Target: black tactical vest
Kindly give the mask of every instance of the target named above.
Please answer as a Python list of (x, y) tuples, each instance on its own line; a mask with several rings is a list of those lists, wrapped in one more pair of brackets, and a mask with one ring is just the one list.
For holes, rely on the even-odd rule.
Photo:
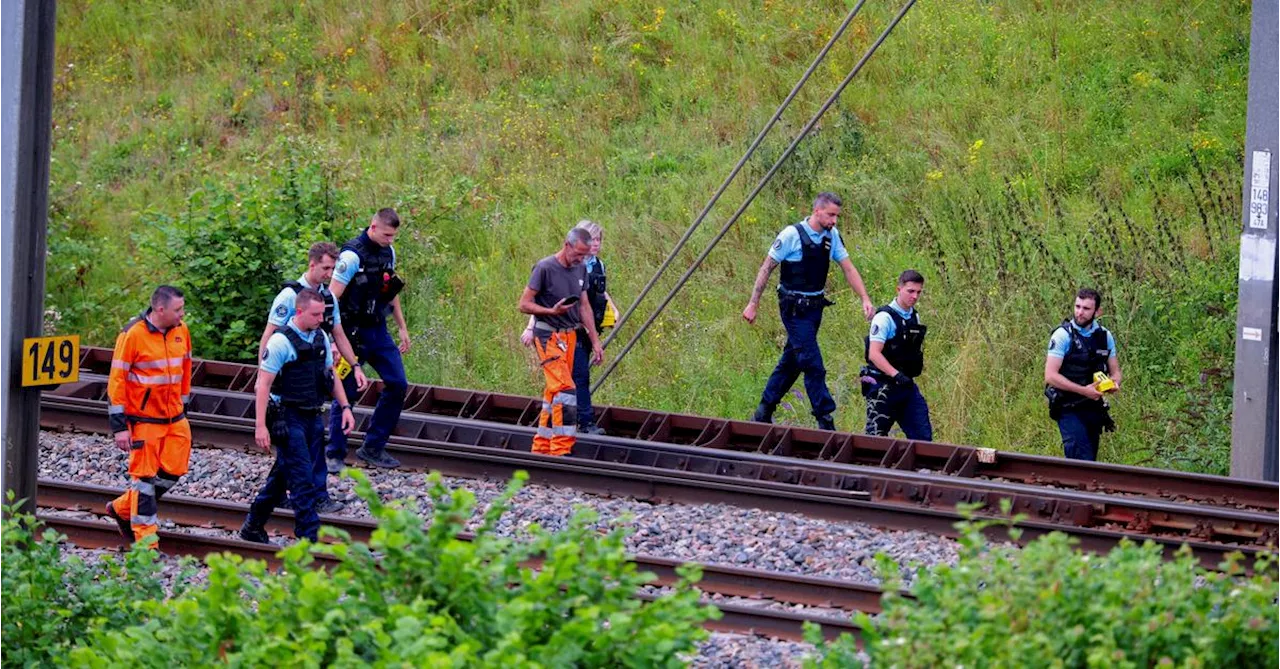
[(1089, 336), (1082, 335), (1068, 318), (1056, 329), (1065, 329), (1071, 338), (1067, 353), (1063, 358), (1059, 373), (1074, 383), (1081, 385), (1090, 385), (1094, 382), (1093, 375), (1099, 371), (1107, 372), (1107, 363), (1110, 356), (1108, 345), (1108, 331), (1100, 326)]
[[(878, 309), (876, 313), (888, 313), (895, 325), (895, 335), (884, 342), (883, 354), (888, 362), (901, 373), (913, 378), (917, 377), (922, 373), (924, 364), (923, 348), (927, 327), (919, 323), (918, 311), (913, 311), (910, 317), (905, 319), (891, 306), (886, 305)], [(864, 354), (868, 365), (874, 367), (869, 357), (870, 339), (868, 335), (864, 340)]]
[[(325, 314), (324, 319), (320, 325), (326, 334), (332, 334), (335, 321), (335, 314), (337, 307), (336, 301), (334, 297), (327, 287), (321, 286), (317, 289), (324, 299), (325, 307)], [(297, 294), (307, 288), (300, 281), (291, 281), (283, 284), (283, 288), (292, 289)]]
[(809, 236), (807, 223), (802, 222), (794, 225), (801, 241), (802, 257), (797, 261), (783, 261), (781, 269), (781, 287), (788, 291), (813, 293), (824, 291), (828, 274), (833, 236), (825, 236), (820, 243), (814, 242)]
[(593, 312), (595, 323), (596, 331), (600, 332), (607, 308), (606, 289), (606, 276), (604, 264), (598, 257), (587, 273), (586, 288), (588, 300)]
[(355, 252), (360, 259), (360, 269), (348, 284), (339, 301), (343, 322), (349, 322), (354, 327), (379, 323), (385, 316), (384, 309), (395, 296), (403, 285), (395, 274), (393, 266), (394, 254), (390, 246), (383, 247), (369, 239), (367, 227), (361, 234), (343, 245), (342, 250)]
[(332, 396), (332, 372), (326, 364), (327, 339), (323, 334), (316, 336), (312, 342), (307, 342), (292, 327), (286, 326), (275, 330), (287, 338), (296, 351), (296, 359), (284, 365), (273, 381), (271, 392), (279, 396), (283, 405), (297, 408), (318, 409), (324, 406)]

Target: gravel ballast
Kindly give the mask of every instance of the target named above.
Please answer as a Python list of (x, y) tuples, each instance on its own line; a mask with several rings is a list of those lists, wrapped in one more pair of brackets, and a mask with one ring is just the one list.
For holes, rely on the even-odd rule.
[[(552, 532), (566, 526), (576, 507), (594, 509), (602, 527), (628, 518), (633, 532), (627, 539), (627, 550), (645, 555), (871, 583), (879, 582), (872, 568), (875, 554), (882, 551), (899, 564), (901, 576), (908, 585), (919, 567), (955, 562), (956, 546), (952, 540), (923, 532), (886, 531), (859, 523), (828, 521), (792, 514), (714, 504), (704, 505), (657, 503), (632, 498), (599, 496), (567, 488), (528, 484), (520, 491), (497, 529), (503, 535), (518, 535), (533, 522)], [(42, 431), (40, 477), (123, 488), (127, 479), (127, 458), (107, 437), (77, 433)], [(268, 455), (216, 448), (194, 448), (189, 471), (174, 489), (174, 494), (248, 503), (259, 489), (273, 460)], [(734, 635), (716, 634), (704, 644), (694, 666), (718, 667), (795, 666), (809, 646)], [(417, 498), (424, 508), (428, 505), (423, 473), (366, 469), (372, 483), (383, 499)], [(505, 489), (506, 482), (446, 477), (445, 486), (469, 490), (476, 496), (478, 510), (482, 510)], [(347, 505), (338, 515), (367, 518), (367, 506), (354, 495), (352, 480), (330, 476), (329, 495)], [(159, 508), (163, 524), (164, 501)]]

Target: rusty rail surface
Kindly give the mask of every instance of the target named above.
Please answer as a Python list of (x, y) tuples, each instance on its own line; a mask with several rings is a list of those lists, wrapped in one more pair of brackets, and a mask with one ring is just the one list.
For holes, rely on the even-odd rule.
[[(881, 592), (873, 586), (819, 578), (756, 571), (715, 565), (704, 565), (704, 579), (696, 586), (705, 593), (827, 607), (878, 612)], [(803, 640), (803, 624), (810, 621), (820, 625), (826, 639), (834, 639), (843, 633), (860, 634), (852, 620), (731, 603), (704, 601), (722, 612), (721, 620), (704, 623), (708, 630), (764, 636), (795, 641)], [(278, 565), (278, 548), (232, 538), (161, 529), (158, 534), (163, 552), (203, 558), (211, 554), (230, 552)], [(41, 480), (38, 496), (39, 507), (100, 512), (113, 491), (99, 486), (79, 486)], [(121, 540), (114, 523), (63, 517), (45, 513), (38, 516), (46, 525), (66, 535), (71, 543), (86, 548), (121, 548)], [(166, 517), (179, 518), (179, 524), (209, 527), (232, 512), (242, 521), (248, 506), (173, 496), (165, 497)], [(666, 586), (675, 584), (677, 561), (637, 556), (632, 559), (642, 568), (658, 575), (651, 585)], [(362, 532), (366, 537), (374, 524), (325, 515), (325, 523), (348, 530), (354, 538)], [(288, 514), (276, 513), (267, 526), (274, 529), (292, 525)], [(337, 562), (334, 557), (316, 553), (316, 564), (323, 567)], [(646, 593), (636, 593), (637, 598), (652, 602), (657, 596)], [(527, 566), (535, 569), (541, 564), (535, 561)]]
[[(1237, 550), (1252, 556), (1275, 543), (1276, 516), (1260, 512), (1195, 506), (1124, 496), (1114, 496), (878, 468), (657, 443), (614, 437), (582, 437), (571, 458), (553, 458), (529, 453), (533, 430), (522, 426), (413, 413), (403, 415), (389, 448), (408, 466), (473, 477), (505, 477), (523, 468), (538, 482), (602, 493), (693, 503), (719, 502), (742, 506), (803, 513), (823, 518), (859, 521), (897, 529), (915, 529), (955, 536), (954, 523), (963, 518), (958, 505), (970, 503), (986, 505), (988, 515), (997, 515), (1000, 502), (1007, 499), (1013, 513), (1026, 515), (1016, 523), (1023, 531), (1022, 542), (1058, 529), (1075, 535), (1087, 550), (1107, 551), (1125, 536), (1160, 542), (1169, 554), (1186, 542), (1206, 566), (1215, 569), (1226, 553)], [(200, 388), (192, 391), (192, 425), (198, 440), (244, 449), (252, 442), (251, 396), (243, 392)], [(42, 426), (107, 432), (103, 377), (84, 374), (80, 383), (66, 385), (42, 398)], [(357, 412), (360, 426), (367, 422), (370, 410), (362, 406)], [(1003, 528), (991, 527), (987, 535), (1004, 540)]]
[[(958, 478), (991, 480), (1150, 497), (1164, 500), (1275, 511), (1280, 510), (1280, 488), (1274, 483), (1111, 464), (1095, 463), (999, 451), (991, 462), (981, 462), (978, 448), (934, 442), (924, 442), (603, 405), (597, 405), (598, 424), (613, 436), (656, 442), (910, 471), (926, 470)], [(482, 420), (529, 427), (534, 425), (541, 408), (541, 398), (436, 386), (411, 384), (405, 401), (406, 412)], [(258, 372), (256, 366), (205, 360), (194, 360), (193, 385), (213, 389), (251, 392)], [(109, 374), (111, 349), (88, 347), (82, 349), (81, 371), (96, 374)], [(382, 389), (380, 380), (351, 400), (355, 406), (373, 407)]]

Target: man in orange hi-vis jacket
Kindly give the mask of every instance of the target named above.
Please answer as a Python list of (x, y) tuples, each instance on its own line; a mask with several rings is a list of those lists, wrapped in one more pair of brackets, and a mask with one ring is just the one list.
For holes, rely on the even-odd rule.
[(157, 502), (188, 470), (191, 445), (191, 429), (185, 413), (191, 386), (191, 344), (189, 331), (183, 322), (184, 300), (182, 291), (173, 286), (161, 285), (153, 292), (149, 308), (125, 326), (116, 341), (108, 384), (109, 418), (116, 446), (129, 454), (128, 472), (132, 481), (128, 490), (107, 505), (107, 514), (117, 521), (121, 534), (126, 541), (140, 540), (157, 533)]
[(603, 362), (603, 349), (594, 325), (595, 321), (587, 295), (585, 267), (582, 262), (590, 252), (591, 236), (586, 229), (575, 228), (570, 230), (561, 249), (555, 254), (542, 259), (533, 268), (530, 280), (519, 301), (519, 310), (535, 317), (533, 345), (538, 354), (545, 379), (542, 410), (532, 449), (534, 453), (562, 456), (570, 453), (576, 440), (576, 395), (572, 375), (576, 330), (581, 326), (590, 338), (592, 346), (592, 365)]

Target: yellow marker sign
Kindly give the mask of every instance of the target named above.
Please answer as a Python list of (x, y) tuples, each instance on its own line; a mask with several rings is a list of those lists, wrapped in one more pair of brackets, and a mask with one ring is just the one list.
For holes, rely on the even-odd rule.
[(339, 361), (335, 365), (335, 371), (339, 379), (345, 379), (353, 370), (352, 366), (343, 358), (339, 357)]
[(71, 336), (27, 338), (23, 339), (22, 374), (22, 386), (54, 385), (78, 380), (80, 356), (80, 343), (78, 335)]

